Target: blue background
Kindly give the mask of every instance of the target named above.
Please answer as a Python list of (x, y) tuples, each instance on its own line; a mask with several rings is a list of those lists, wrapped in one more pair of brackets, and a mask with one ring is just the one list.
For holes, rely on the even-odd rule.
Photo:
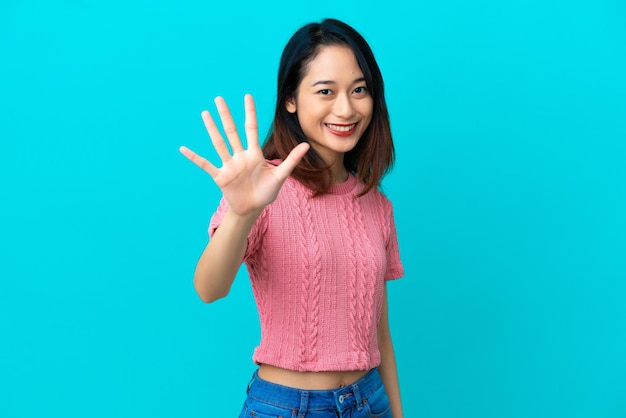
[(191, 285), (194, 265), (207, 240), (206, 226), (221, 194), (210, 178), (176, 151), (183, 143), (216, 161), (199, 115), (218, 94), (228, 99), (240, 124), (243, 120), (242, 94), (251, 92), (257, 100), (262, 134), (271, 123), (277, 65), (284, 44), (300, 25), (329, 16), (346, 20), (367, 37), (383, 69), (398, 156), (396, 168), (384, 181), (384, 190), (394, 203), (406, 278), (389, 285), (391, 319), (406, 417), (626, 417), (626, 4), (618, 0), (417, 1), (374, 3), (358, 1), (273, 2), (147, 1), (4, 1), (0, 6), (0, 417), (233, 417), (238, 413), (253, 366), (250, 357), (259, 337), (258, 320), (245, 271), (241, 271), (228, 298), (211, 305), (202, 304)]

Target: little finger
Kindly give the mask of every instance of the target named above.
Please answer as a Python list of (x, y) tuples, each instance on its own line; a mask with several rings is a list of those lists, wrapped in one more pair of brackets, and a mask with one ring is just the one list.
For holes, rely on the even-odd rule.
[(184, 146), (180, 146), (179, 150), (182, 154), (192, 162), (209, 174), (214, 179), (218, 173), (218, 169), (212, 164), (209, 161), (195, 153), (195, 152)]

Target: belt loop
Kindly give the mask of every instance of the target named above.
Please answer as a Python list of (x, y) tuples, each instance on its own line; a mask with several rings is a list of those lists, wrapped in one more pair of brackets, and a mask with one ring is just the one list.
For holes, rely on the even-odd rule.
[(358, 411), (361, 411), (363, 407), (363, 403), (358, 384), (354, 383), (352, 386), (353, 393), (355, 397), (355, 401), (356, 405)]
[(309, 392), (307, 391), (302, 390), (301, 393), (301, 401), (299, 411), (297, 417), (300, 418), (305, 418), (305, 416), (308, 410)]

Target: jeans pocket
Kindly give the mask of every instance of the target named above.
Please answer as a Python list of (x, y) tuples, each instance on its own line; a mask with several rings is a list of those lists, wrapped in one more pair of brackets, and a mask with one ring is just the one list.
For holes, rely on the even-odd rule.
[(297, 415), (297, 411), (269, 403), (249, 398), (244, 407), (247, 411), (245, 417), (258, 418), (295, 418)]
[(366, 410), (370, 418), (391, 418), (391, 409), (390, 402), (386, 393), (384, 386), (380, 385), (382, 386), (364, 400)]

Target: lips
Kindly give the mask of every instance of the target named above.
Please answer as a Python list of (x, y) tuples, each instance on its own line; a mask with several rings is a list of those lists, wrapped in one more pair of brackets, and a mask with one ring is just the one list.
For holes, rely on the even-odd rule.
[(328, 124), (324, 124), (328, 129), (332, 133), (339, 136), (348, 136), (353, 134), (356, 130), (357, 123), (349, 124)]

